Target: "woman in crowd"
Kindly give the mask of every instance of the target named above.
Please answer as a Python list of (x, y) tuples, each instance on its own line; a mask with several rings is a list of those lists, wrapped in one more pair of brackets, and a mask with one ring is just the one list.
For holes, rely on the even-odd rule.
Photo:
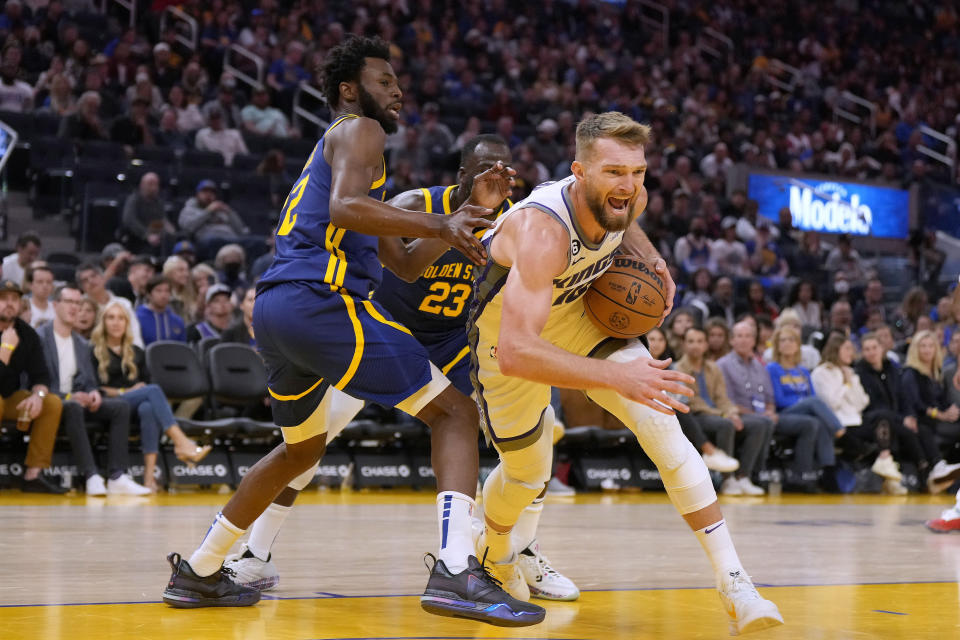
[(188, 323), (193, 322), (197, 312), (198, 296), (192, 279), (189, 265), (186, 260), (179, 256), (170, 256), (164, 263), (162, 272), (163, 276), (171, 285), (171, 295), (170, 306), (178, 316)]
[(156, 493), (158, 486), (154, 475), (161, 431), (165, 433), (174, 443), (174, 452), (178, 459), (192, 465), (203, 459), (212, 450), (209, 445), (200, 447), (182, 431), (172, 413), (168, 402), (162, 390), (156, 384), (148, 384), (148, 373), (143, 350), (133, 344), (130, 319), (124, 307), (117, 302), (109, 302), (104, 308), (100, 319), (92, 332), (93, 361), (101, 386), (101, 391), (105, 397), (120, 398), (137, 411), (140, 418), (141, 440), (145, 463), (144, 476), (144, 485)]
[(715, 361), (727, 354), (730, 350), (730, 331), (725, 319), (718, 317), (708, 318), (705, 324), (705, 328), (707, 332), (708, 349), (705, 357), (709, 360)]
[(85, 296), (78, 311), (76, 324), (74, 330), (86, 339), (89, 340), (98, 318), (99, 308), (98, 304), (88, 296)]
[(809, 370), (801, 366), (800, 334), (793, 326), (782, 326), (774, 332), (772, 343), (772, 361), (767, 364), (773, 388), (777, 413), (806, 415), (815, 418), (819, 424), (816, 446), (817, 456), (821, 465), (826, 468), (835, 466), (834, 440), (844, 435), (845, 429), (831, 409), (814, 394)]
[(767, 297), (763, 284), (758, 280), (751, 280), (748, 286), (747, 297), (747, 302), (744, 311), (753, 315), (766, 314), (773, 320), (777, 318), (779, 311), (778, 307)]
[(671, 353), (673, 358), (680, 358), (683, 354), (683, 346), (684, 336), (687, 330), (696, 325), (696, 321), (692, 311), (682, 308), (673, 312), (668, 321), (669, 325), (667, 338)]
[[(800, 317), (794, 309), (790, 308), (785, 308), (778, 317), (774, 325), (775, 330), (785, 326), (792, 326), (802, 337), (802, 329), (803, 325)], [(814, 346), (807, 344), (801, 344), (801, 358), (800, 365), (812, 372), (820, 363), (821, 359), (821, 354)], [(771, 346), (767, 346), (762, 356), (763, 362), (769, 362), (773, 360), (772, 349), (772, 335), (771, 338)]]
[[(870, 424), (865, 424), (863, 413), (870, 403), (870, 399), (852, 365), (855, 358), (855, 348), (852, 341), (838, 333), (833, 333), (823, 348), (823, 362), (814, 369), (811, 375), (814, 391), (832, 410), (846, 430), (845, 440), (852, 438), (868, 443), (875, 443), (881, 448), (871, 467), (871, 471), (884, 478), (884, 491), (896, 495), (903, 495), (907, 491), (900, 483), (902, 476), (891, 454), (889, 435), (881, 439)], [(861, 451), (867, 450), (860, 446)]]
[(786, 306), (795, 312), (803, 326), (819, 330), (822, 326), (823, 305), (817, 298), (816, 290), (811, 282), (802, 279), (791, 289)]
[(926, 316), (928, 304), (928, 297), (926, 292), (921, 286), (915, 286), (906, 293), (900, 305), (893, 315), (892, 323), (894, 332), (898, 340), (904, 340), (915, 334), (918, 330), (917, 324), (921, 316)]
[(666, 335), (662, 329), (655, 327), (648, 332), (645, 336), (648, 345), (648, 349), (652, 358), (660, 360), (664, 360), (670, 358), (674, 358), (674, 355), (668, 343)]
[(681, 304), (684, 306), (691, 306), (695, 304), (705, 310), (711, 299), (711, 292), (713, 281), (710, 271), (704, 267), (696, 269), (691, 279), (691, 284), (682, 297)]
[(914, 335), (911, 341), (901, 379), (902, 400), (906, 426), (917, 433), (926, 458), (932, 466), (927, 481), (930, 493), (938, 493), (946, 489), (960, 474), (960, 464), (948, 465), (942, 458), (937, 440), (938, 431), (949, 431), (960, 418), (960, 407), (946, 402), (944, 388), (941, 382), (942, 353), (936, 335), (929, 331), (921, 331)]
[(199, 263), (190, 272), (190, 277), (193, 287), (195, 297), (194, 304), (194, 313), (189, 321), (186, 316), (182, 316), (185, 321), (192, 322), (202, 321), (204, 318), (204, 310), (206, 293), (210, 286), (218, 283), (218, 279), (216, 271), (210, 266), (204, 263)]

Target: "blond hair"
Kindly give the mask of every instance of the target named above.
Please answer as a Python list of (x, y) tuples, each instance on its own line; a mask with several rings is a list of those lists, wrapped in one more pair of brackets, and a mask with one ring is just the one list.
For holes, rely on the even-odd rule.
[(589, 116), (579, 122), (576, 129), (576, 159), (581, 160), (592, 148), (593, 144), (597, 139), (604, 138), (614, 139), (627, 145), (644, 147), (651, 141), (651, 127), (637, 122), (628, 116), (619, 112), (611, 111)]
[[(775, 330), (771, 339), (772, 345), (772, 360), (778, 363), (785, 367), (795, 367), (799, 365), (801, 361), (801, 347), (802, 345), (800, 332), (793, 325), (787, 324)], [(795, 338), (798, 344), (798, 349), (796, 354), (789, 362), (785, 360), (783, 355), (780, 351), (779, 344), (780, 336), (789, 335)]]
[[(923, 330), (914, 334), (908, 349), (906, 361), (906, 366), (914, 369), (920, 373), (936, 380), (940, 379), (942, 367), (943, 354), (935, 333), (929, 330)], [(933, 360), (929, 369), (921, 362), (919, 354), (919, 343), (928, 339), (932, 340), (935, 348)]]
[(118, 301), (114, 300), (108, 303), (103, 307), (96, 324), (92, 331), (90, 340), (93, 347), (93, 351), (98, 363), (98, 373), (101, 383), (106, 384), (109, 378), (108, 371), (110, 360), (110, 352), (107, 339), (107, 333), (105, 319), (108, 311), (112, 308), (119, 308), (126, 321), (125, 332), (121, 342), (121, 370), (128, 380), (136, 380), (139, 374), (133, 346), (133, 336), (131, 319), (124, 306)]

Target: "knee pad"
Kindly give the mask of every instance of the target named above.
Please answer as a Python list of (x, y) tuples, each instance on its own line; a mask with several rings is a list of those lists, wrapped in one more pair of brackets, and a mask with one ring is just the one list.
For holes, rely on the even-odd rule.
[(295, 490), (301, 491), (309, 485), (313, 478), (319, 466), (320, 461), (318, 460), (315, 464), (291, 481), (287, 486)]
[(551, 436), (552, 444), (555, 445), (562, 439), (565, 433), (565, 425), (556, 416), (555, 410), (552, 405), (548, 405), (545, 411), (543, 421), (543, 428), (545, 432)]
[(353, 419), (364, 408), (364, 402), (342, 392), (331, 386), (327, 391), (327, 397), (323, 400), (329, 403), (326, 414), (327, 430), (327, 442), (332, 441)]

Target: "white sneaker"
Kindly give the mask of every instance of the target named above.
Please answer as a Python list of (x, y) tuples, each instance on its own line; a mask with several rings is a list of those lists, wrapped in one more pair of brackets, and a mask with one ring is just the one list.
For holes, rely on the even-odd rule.
[(703, 460), (708, 469), (724, 473), (732, 472), (738, 469), (740, 465), (739, 461), (720, 449), (716, 449), (712, 454), (702, 454)]
[(730, 476), (724, 480), (721, 486), (721, 494), (729, 496), (739, 496), (745, 494), (738, 480), (732, 476)]
[(891, 478), (885, 478), (883, 485), (882, 492), (887, 495), (906, 495), (908, 492), (907, 488), (903, 486), (900, 482)]
[(538, 541), (534, 540), (527, 548), (520, 552), (518, 562), (521, 573), (529, 589), (531, 597), (548, 600), (567, 601), (572, 601), (579, 598), (580, 592), (574, 583), (570, 579), (553, 569), (546, 557), (541, 554)]
[(744, 495), (753, 496), (760, 496), (765, 495), (765, 491), (760, 487), (754, 484), (749, 477), (745, 476), (737, 480), (737, 481)]
[(519, 567), (518, 554), (514, 553), (508, 560), (500, 563), (495, 563), (488, 560), (485, 552), (487, 548), (485, 532), (483, 532), (477, 541), (478, 556), (493, 576), (501, 583), (501, 587), (508, 593), (515, 598), (522, 601), (529, 601), (531, 594), (530, 590)]
[(89, 496), (105, 496), (107, 493), (106, 485), (102, 476), (98, 474), (95, 474), (87, 478), (86, 483), (86, 494)]
[(550, 479), (550, 480), (546, 488), (546, 494), (554, 496), (571, 496), (576, 495), (576, 491), (571, 487), (565, 484), (555, 476)]
[(108, 495), (123, 495), (142, 496), (151, 494), (150, 489), (134, 481), (129, 474), (123, 473), (116, 479), (108, 479), (106, 490)]
[(955, 480), (960, 476), (960, 464), (947, 464), (944, 460), (940, 460), (933, 468), (928, 477), (928, 488), (931, 494), (937, 494), (942, 492), (952, 485)]
[(730, 635), (734, 636), (753, 632), (784, 624), (782, 616), (774, 603), (763, 598), (758, 592), (747, 574), (741, 570), (731, 573), (724, 577), (718, 591), (722, 602), (730, 618), (729, 623)]
[(898, 468), (897, 464), (891, 456), (887, 455), (882, 457), (877, 457), (871, 468), (872, 472), (884, 478), (896, 481), (898, 484), (902, 479), (902, 475)]
[(227, 557), (224, 563), (224, 567), (233, 570), (236, 574), (233, 580), (239, 584), (262, 591), (274, 589), (279, 583), (279, 574), (269, 555), (266, 561), (260, 560), (250, 551), (247, 543), (242, 543), (239, 553)]

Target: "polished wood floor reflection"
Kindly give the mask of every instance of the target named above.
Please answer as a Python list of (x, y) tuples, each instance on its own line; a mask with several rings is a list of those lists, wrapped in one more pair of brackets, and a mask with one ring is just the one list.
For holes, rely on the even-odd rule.
[[(663, 494), (591, 495), (548, 500), (539, 537), (553, 564), (574, 579), (584, 592), (579, 603), (547, 603), (547, 621), (533, 628), (508, 630), (421, 613), (417, 599), (428, 575), (419, 558), (434, 546), (437, 533), (432, 497), (426, 493), (311, 491), (303, 495), (274, 548), (282, 583), (254, 608), (186, 611), (172, 610), (158, 600), (169, 571), (163, 556), (172, 549), (188, 554), (200, 540), (226, 494), (202, 492), (129, 499), (31, 496), (4, 490), (0, 494), (0, 552), (4, 579), (0, 583), (0, 638), (155, 639), (233, 639), (539, 638), (574, 639), (719, 638), (727, 636), (725, 615), (715, 594), (707, 559)], [(745, 565), (766, 596), (779, 604), (787, 625), (749, 637), (779, 639), (960, 638), (960, 534), (934, 535), (921, 526), (951, 502), (949, 497), (782, 497), (774, 499), (724, 499), (724, 510)]]

